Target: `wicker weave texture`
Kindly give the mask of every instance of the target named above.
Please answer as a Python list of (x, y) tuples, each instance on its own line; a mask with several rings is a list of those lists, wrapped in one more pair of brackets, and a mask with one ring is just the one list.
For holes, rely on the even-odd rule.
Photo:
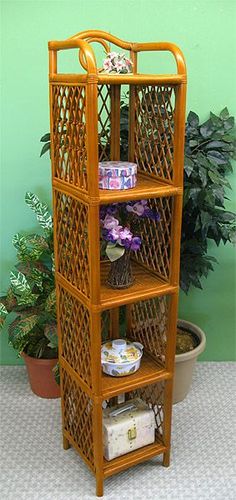
[(58, 263), (58, 270), (60, 274), (86, 296), (90, 297), (89, 270), (89, 253), (88, 230), (88, 209), (87, 205), (71, 196), (55, 190), (56, 208), (56, 227)]
[(175, 91), (173, 87), (167, 86), (157, 86), (143, 85), (136, 87), (135, 96), (135, 160), (138, 164), (139, 171), (157, 178), (172, 181), (173, 173), (173, 159), (174, 137), (174, 109)]
[(92, 467), (94, 467), (94, 455), (93, 432), (93, 403), (87, 394), (83, 391), (75, 380), (62, 368), (61, 371), (61, 382), (63, 394), (63, 398), (64, 416), (63, 421), (64, 429), (69, 433), (84, 457), (88, 460)]
[(145, 401), (154, 412), (156, 425), (156, 439), (158, 442), (162, 441), (164, 434), (164, 396), (165, 382), (160, 383), (152, 384), (151, 385), (136, 389), (126, 394), (126, 398), (127, 400), (138, 397)]
[(150, 354), (157, 361), (158, 365), (165, 367), (167, 338), (166, 335), (168, 328), (167, 324), (169, 311), (169, 296), (162, 296), (160, 297), (154, 298), (147, 300), (134, 303), (131, 307), (131, 326), (129, 332), (129, 336), (133, 341), (137, 341), (143, 344), (145, 353)]
[(59, 316), (61, 336), (61, 355), (78, 374), (81, 378), (90, 388), (92, 387), (91, 372), (91, 343), (90, 320), (90, 315), (89, 311), (78, 299), (74, 297), (66, 290), (59, 286)]
[(105, 85), (98, 85), (98, 133), (99, 155), (99, 161), (110, 161), (111, 132), (111, 90), (110, 85)]
[(173, 208), (172, 198), (168, 197), (169, 198), (163, 198), (149, 199), (148, 204), (151, 209), (159, 214), (160, 218), (158, 222), (149, 218), (138, 218), (137, 225), (137, 234), (140, 234), (142, 241), (140, 251), (135, 253), (133, 258), (138, 262), (146, 266), (149, 270), (154, 272), (167, 282), (169, 280), (170, 272), (171, 237), (171, 228)]
[(86, 132), (85, 115), (86, 100), (85, 95), (85, 86), (79, 85), (74, 86), (60, 85), (53, 85), (52, 90), (53, 124), (53, 141), (54, 145), (53, 152), (53, 157), (54, 173), (55, 177), (86, 191), (88, 187), (87, 170)]

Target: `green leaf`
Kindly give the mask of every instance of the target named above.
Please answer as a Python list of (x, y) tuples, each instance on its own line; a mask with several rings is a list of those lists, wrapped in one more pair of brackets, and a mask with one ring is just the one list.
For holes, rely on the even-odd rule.
[(46, 204), (40, 202), (39, 198), (34, 194), (30, 192), (27, 192), (25, 196), (25, 201), (27, 205), (31, 208), (36, 215), (38, 221), (42, 228), (46, 230), (51, 230), (53, 226), (51, 213), (50, 215), (48, 207)]
[(13, 270), (10, 274), (10, 281), (13, 289), (16, 293), (20, 293), (31, 292), (30, 286), (25, 276), (20, 272), (15, 272)]
[(51, 313), (55, 315), (56, 315), (56, 291), (57, 290), (53, 289), (47, 298), (45, 304), (45, 309), (46, 311)]
[(191, 147), (195, 147), (198, 146), (198, 141), (196, 140), (190, 140), (189, 143), (190, 148)]
[(49, 247), (47, 241), (44, 237), (37, 234), (33, 234), (24, 236), (18, 233), (13, 237), (12, 242), (14, 246), (18, 251), (18, 258), (22, 261), (37, 261), (44, 252), (49, 251)]
[(40, 155), (40, 157), (44, 155), (46, 152), (50, 150), (51, 143), (50, 142), (46, 142), (48, 143), (45, 143), (41, 150)]
[(118, 259), (123, 256), (124, 252), (125, 252), (125, 248), (119, 245), (111, 244), (113, 243), (108, 242), (106, 249), (106, 254), (111, 262), (112, 262)]
[(206, 139), (210, 137), (213, 133), (213, 129), (211, 120), (209, 118), (200, 128), (200, 132), (203, 138)]
[(41, 137), (40, 142), (46, 142), (50, 141), (50, 133), (47, 133), (45, 134)]
[(222, 124), (221, 120), (218, 116), (211, 112), (210, 113), (210, 118), (214, 126), (215, 127), (217, 128), (222, 126)]
[(47, 338), (49, 341), (49, 342), (48, 346), (54, 349), (57, 349), (58, 347), (58, 340), (57, 329), (57, 325), (54, 323), (50, 323), (52, 324), (47, 324), (44, 329), (44, 334)]
[(4, 304), (2, 303), (0, 303), (0, 329), (2, 328), (5, 320), (8, 314), (8, 312)]
[(220, 113), (220, 117), (224, 120), (226, 120), (229, 116), (229, 112), (227, 107), (225, 107)]
[(197, 114), (195, 112), (191, 111), (190, 111), (187, 118), (187, 122), (194, 128), (198, 127), (199, 123), (199, 118)]
[(18, 320), (18, 319), (13, 322), (11, 328), (9, 328), (9, 344), (15, 349), (19, 351), (23, 350), (27, 342), (30, 337), (30, 333), (36, 324), (38, 320), (38, 316), (36, 315), (32, 315), (25, 318)]
[(55, 378), (57, 384), (60, 385), (60, 369), (59, 362), (58, 362), (53, 369), (54, 374), (54, 378)]
[(234, 117), (229, 117), (228, 119), (224, 121), (224, 128), (225, 130), (229, 130), (233, 128), (234, 126)]

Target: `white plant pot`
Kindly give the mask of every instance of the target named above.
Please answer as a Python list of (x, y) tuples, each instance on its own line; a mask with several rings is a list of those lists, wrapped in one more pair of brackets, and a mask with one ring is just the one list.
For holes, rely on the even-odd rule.
[(196, 363), (197, 357), (204, 351), (206, 343), (206, 338), (204, 332), (196, 325), (190, 322), (183, 320), (178, 320), (177, 326), (191, 332), (197, 336), (200, 340), (200, 344), (194, 349), (188, 352), (181, 354), (175, 355), (175, 373), (174, 378), (173, 401), (174, 404), (181, 401), (185, 399), (191, 387), (193, 371)]

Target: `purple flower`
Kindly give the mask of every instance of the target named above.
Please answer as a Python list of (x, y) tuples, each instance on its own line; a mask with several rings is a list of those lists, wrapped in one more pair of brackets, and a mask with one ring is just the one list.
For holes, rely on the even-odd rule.
[(107, 240), (113, 242), (117, 242), (120, 238), (120, 230), (123, 229), (122, 226), (117, 226), (108, 231)]
[(132, 204), (128, 204), (126, 208), (127, 211), (130, 212), (131, 212), (139, 216), (142, 216), (144, 213), (147, 207), (147, 202), (146, 200), (142, 200), (130, 205)]
[(139, 237), (133, 237), (130, 248), (132, 249), (130, 250), (136, 251), (140, 249), (141, 243), (141, 238)]
[(122, 240), (126, 240), (126, 239), (130, 241), (132, 240), (133, 235), (129, 229), (129, 228), (126, 227), (120, 231), (120, 239)]
[(146, 217), (153, 220), (157, 222), (160, 221), (160, 215), (159, 213), (152, 210), (148, 208), (147, 209), (142, 216), (142, 217)]
[(107, 214), (104, 220), (103, 221), (103, 226), (104, 228), (109, 230), (117, 227), (118, 225), (119, 227), (119, 220), (112, 216)]

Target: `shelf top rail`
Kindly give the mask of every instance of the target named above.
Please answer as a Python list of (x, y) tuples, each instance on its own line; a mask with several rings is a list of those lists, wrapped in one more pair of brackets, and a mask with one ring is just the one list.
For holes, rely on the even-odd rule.
[[(79, 48), (79, 60), (81, 65), (86, 72), (89, 79), (98, 79), (100, 71), (97, 67), (95, 54), (91, 46), (91, 43), (96, 42), (101, 44), (107, 54), (110, 50), (110, 43), (111, 43), (125, 50), (129, 50), (131, 54), (135, 55), (140, 52), (149, 51), (166, 51), (171, 52), (175, 59), (177, 70), (177, 75), (181, 76), (184, 81), (186, 80), (186, 66), (183, 54), (179, 47), (173, 43), (169, 42), (153, 42), (135, 43), (122, 40), (115, 36), (104, 31), (96, 30), (91, 30), (78, 33), (68, 39), (61, 41), (49, 41), (48, 45), (50, 57), (49, 60), (49, 69), (50, 75), (57, 75), (57, 51)], [(137, 78), (139, 76), (134, 68), (134, 74)], [(124, 74), (118, 76), (124, 78), (128, 76)], [(102, 77), (111, 75), (103, 74)]]

